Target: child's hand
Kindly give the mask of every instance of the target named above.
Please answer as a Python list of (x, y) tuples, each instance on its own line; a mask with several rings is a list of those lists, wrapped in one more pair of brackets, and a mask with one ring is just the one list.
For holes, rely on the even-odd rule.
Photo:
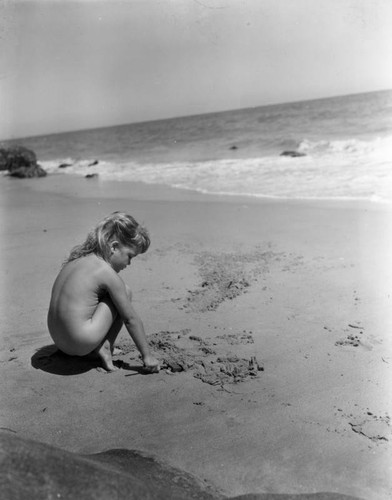
[(154, 357), (151, 355), (146, 355), (143, 360), (144, 366), (147, 371), (151, 373), (158, 373), (160, 368), (160, 364), (158, 360)]

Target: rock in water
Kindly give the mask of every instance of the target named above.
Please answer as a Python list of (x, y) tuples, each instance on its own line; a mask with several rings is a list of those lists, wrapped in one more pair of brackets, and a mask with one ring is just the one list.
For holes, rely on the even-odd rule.
[(305, 155), (307, 154), (296, 151), (284, 151), (279, 155), (281, 156), (296, 157), (300, 157), (307, 156)]
[(0, 148), (0, 170), (8, 170), (10, 176), (21, 178), (42, 177), (47, 175), (47, 173), (37, 162), (36, 154), (32, 151), (22, 146), (12, 146), (7, 148)]
[(28, 167), (20, 167), (11, 171), (10, 171), (9, 175), (13, 177), (22, 178), (43, 177), (47, 175), (47, 172), (38, 164), (36, 164), (36, 165)]
[(21, 167), (29, 167), (36, 164), (37, 160), (36, 156), (34, 152), (24, 147), (20, 146), (12, 146), (8, 148), (0, 148), (0, 170), (7, 170), (11, 171), (14, 169)]

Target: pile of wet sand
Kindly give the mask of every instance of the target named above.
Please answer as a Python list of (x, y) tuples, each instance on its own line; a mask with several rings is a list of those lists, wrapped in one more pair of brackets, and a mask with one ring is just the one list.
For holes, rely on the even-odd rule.
[[(240, 339), (244, 337), (248, 343), (252, 338), (251, 334), (242, 334), (217, 337), (213, 342), (191, 334), (189, 329), (179, 331), (163, 331), (152, 334), (148, 338), (153, 353), (161, 362), (161, 368), (170, 374), (181, 372), (192, 372), (193, 376), (205, 383), (220, 386), (242, 382), (248, 379), (257, 377), (264, 368), (252, 354), (249, 358), (241, 358), (226, 349), (227, 339), (231, 345), (233, 339)], [(129, 354), (131, 359), (137, 359), (139, 356), (135, 347), (130, 340), (124, 340), (118, 346), (120, 351), (119, 358)]]

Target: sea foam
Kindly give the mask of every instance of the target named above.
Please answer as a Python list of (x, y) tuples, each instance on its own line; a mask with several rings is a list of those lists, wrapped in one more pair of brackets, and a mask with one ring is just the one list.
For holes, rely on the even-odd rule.
[[(392, 137), (369, 141), (352, 140), (320, 141), (301, 140), (296, 151), (306, 154), (300, 157), (288, 157), (276, 155), (253, 158), (239, 158), (186, 162), (146, 163), (134, 161), (111, 162), (101, 161), (91, 166), (92, 160), (77, 161), (71, 158), (64, 158), (40, 163), (49, 173), (79, 175), (96, 174), (103, 180), (143, 182), (149, 184), (161, 184), (177, 188), (199, 191), (204, 193), (299, 199), (360, 199), (392, 202), (392, 170), (389, 162), (392, 150)], [(60, 164), (70, 164), (65, 168), (58, 168)]]
[[(392, 91), (375, 92), (293, 103), (288, 103), (110, 127), (28, 138), (17, 142), (36, 152), (39, 162), (50, 174), (85, 176), (89, 174), (98, 174), (97, 180), (133, 181), (163, 185), (206, 193), (297, 199), (359, 199), (392, 202)], [(58, 168), (60, 164), (69, 164), (64, 168)], [(286, 151), (288, 156), (280, 156)]]

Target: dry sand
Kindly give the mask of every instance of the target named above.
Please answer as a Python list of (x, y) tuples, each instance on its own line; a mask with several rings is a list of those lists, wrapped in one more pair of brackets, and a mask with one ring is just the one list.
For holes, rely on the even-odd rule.
[[(353, 203), (280, 202), (205, 196), (158, 187), (52, 175), (40, 180), (2, 179), (1, 188), (1, 395), (1, 428), (5, 432), (85, 455), (117, 448), (139, 450), (216, 486), (226, 496), (250, 493), (308, 493), (328, 491), (374, 500), (392, 498), (392, 409), (391, 370), (392, 212), (388, 207)], [(46, 313), (52, 284), (61, 264), (71, 247), (84, 239), (88, 229), (106, 214), (118, 209), (127, 211), (150, 229), (153, 244), (147, 254), (138, 257), (122, 277), (133, 288), (135, 307), (142, 317), (152, 344), (166, 367), (158, 374), (144, 376), (139, 359), (124, 329), (119, 338), (118, 371), (107, 375), (97, 372), (95, 359), (64, 358), (56, 354), (46, 328)]]

